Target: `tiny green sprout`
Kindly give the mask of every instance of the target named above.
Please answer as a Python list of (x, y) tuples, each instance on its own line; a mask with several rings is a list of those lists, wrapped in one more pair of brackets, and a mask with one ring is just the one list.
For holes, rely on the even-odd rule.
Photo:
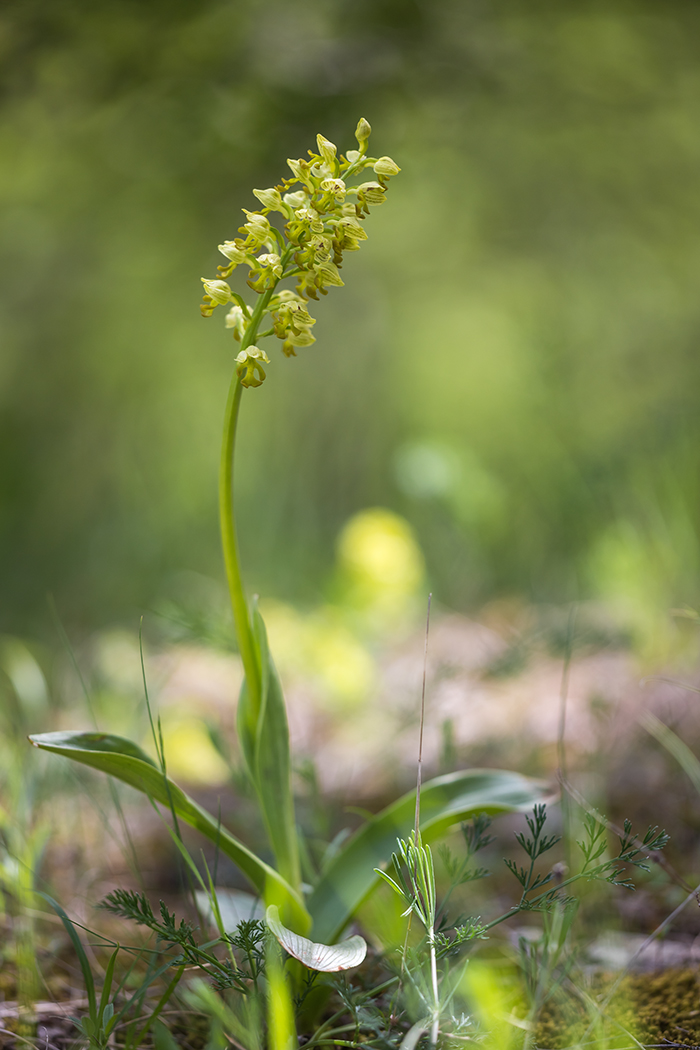
[(376, 873), (393, 888), (407, 906), (403, 916), (407, 916), (414, 911), (429, 934), (434, 929), (436, 910), (436, 894), (434, 868), (430, 846), (423, 846), (419, 832), (417, 836), (414, 829), (409, 840), (397, 839), (398, 853), (391, 854), (395, 877), (394, 879), (380, 869), (375, 869)]
[(407, 907), (402, 915), (407, 916), (414, 912), (425, 928), (429, 947), (432, 997), (430, 1043), (434, 1047), (437, 1042), (441, 1006), (439, 994), (437, 967), (437, 944), (435, 926), (437, 906), (434, 866), (430, 845), (423, 845), (419, 830), (414, 829), (409, 840), (397, 839), (398, 853), (392, 854), (395, 879), (377, 867), (376, 873), (392, 887)]
[[(280, 339), (285, 356), (296, 356), (297, 348), (309, 346), (316, 341), (311, 329), (316, 321), (308, 311), (308, 303), (334, 287), (344, 286), (340, 272), (345, 251), (357, 251), (367, 236), (363, 223), (371, 208), (385, 202), (389, 179), (401, 171), (390, 157), (366, 157), (371, 126), (361, 117), (355, 133), (360, 148), (339, 156), (336, 145), (319, 133), (316, 153), (309, 151), (309, 159), (290, 159), (287, 163), (293, 176), (276, 186), (252, 191), (262, 207), (257, 211), (243, 210), (247, 220), (232, 240), (226, 240), (217, 247), (228, 262), (218, 267), (219, 276), (213, 279), (203, 278), (204, 296), (200, 309), (204, 317), (210, 317), (217, 306), (235, 303), (226, 315), (225, 324), (244, 348), (237, 357), (237, 373), (242, 386), (260, 386), (266, 375), (259, 362), (269, 360), (254, 344), (270, 334)], [(227, 279), (240, 265), (249, 267), (246, 283), (260, 298), (251, 310), (227, 283)], [(368, 167), (378, 179), (354, 185), (350, 181)], [(258, 331), (265, 315), (269, 315), (273, 325), (264, 332)], [(277, 290), (280, 282), (294, 278), (296, 287)], [(282, 220), (269, 221), (271, 215), (280, 215)]]

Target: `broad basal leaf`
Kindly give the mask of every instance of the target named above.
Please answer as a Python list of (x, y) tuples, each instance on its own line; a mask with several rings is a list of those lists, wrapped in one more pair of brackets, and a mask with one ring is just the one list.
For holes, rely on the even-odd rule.
[(331, 945), (316, 943), (289, 930), (280, 922), (278, 910), (274, 905), (267, 908), (266, 919), (268, 926), (283, 948), (310, 969), (326, 972), (335, 972), (352, 968), (357, 966), (365, 959), (367, 944), (360, 935), (353, 936), (337, 944)]
[(205, 810), (160, 771), (148, 755), (132, 742), (114, 735), (94, 732), (56, 732), (32, 735), (29, 739), (36, 747), (67, 757), (116, 777), (165, 806), (173, 808), (177, 816), (205, 835), (233, 860), (247, 877), (256, 891), (269, 903), (275, 903), (281, 908), (287, 920), (299, 929), (308, 930), (311, 921), (299, 895), (278, 872), (261, 860)]
[[(399, 838), (407, 838), (414, 824), (415, 812), (415, 791), (411, 791), (382, 811), (360, 828), (336, 853), (308, 898), (307, 905), (313, 920), (312, 934), (323, 941), (333, 941), (342, 931), (354, 912), (379, 878), (373, 871), (388, 862)], [(423, 784), (421, 794), (421, 831), (424, 843), (433, 841), (455, 824), (482, 812), (491, 814), (528, 810), (536, 803), (545, 801), (550, 792), (542, 783), (510, 771), (473, 769), (443, 776)]]
[(251, 779), (257, 794), (263, 818), (279, 871), (292, 886), (299, 887), (301, 880), (293, 799), (291, 787), (291, 769), (287, 715), (280, 682), (269, 651), (265, 626), (258, 609), (253, 607), (253, 632), (261, 673), (261, 696), (251, 696), (247, 679), (243, 682), (238, 701), (237, 722), (238, 735)]
[(260, 654), (262, 673), (262, 702), (256, 732), (254, 756), (257, 793), (275, 857), (278, 870), (291, 885), (298, 887), (301, 881), (295, 813), (291, 784), (291, 766), (287, 714), (281, 684), (269, 650), (265, 625), (256, 606), (253, 612), (254, 631)]

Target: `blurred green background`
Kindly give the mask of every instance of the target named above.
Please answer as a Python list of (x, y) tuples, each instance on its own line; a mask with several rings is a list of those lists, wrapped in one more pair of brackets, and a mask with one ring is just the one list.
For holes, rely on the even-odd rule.
[(391, 155), (404, 169), (368, 223), (369, 241), (344, 266), (345, 289), (333, 289), (318, 311), (317, 343), (288, 362), (275, 344), (265, 387), (245, 395), (240, 451), (241, 532), (250, 586), (274, 597), (312, 603), (327, 589), (339, 529), (357, 510), (383, 505), (412, 524), (426, 558), (430, 583), (444, 605), (467, 610), (502, 594), (543, 602), (625, 597), (631, 610), (693, 604), (699, 591), (700, 169), (700, 7), (682, 2), (466, 0), (7, 0), (0, 13), (0, 266), (2, 270), (0, 384), (0, 630), (41, 635), (48, 627), (47, 592), (72, 627), (129, 622), (167, 595), (183, 570), (221, 579), (216, 480), (220, 426), (235, 346), (218, 313), (208, 322), (199, 317), (200, 276), (213, 274), (219, 241), (234, 236), (243, 207), (257, 207), (250, 190), (278, 182), (288, 156), (301, 156), (319, 131), (346, 150), (361, 114), (373, 123), (372, 153)]

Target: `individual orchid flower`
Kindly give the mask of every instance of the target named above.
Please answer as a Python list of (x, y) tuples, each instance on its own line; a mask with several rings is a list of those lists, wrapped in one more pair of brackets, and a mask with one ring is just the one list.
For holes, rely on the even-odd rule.
[(317, 134), (317, 144), (319, 153), (328, 168), (334, 169), (337, 163), (336, 157), (337, 149), (336, 145), (325, 138), (322, 134)]
[(361, 184), (356, 190), (358, 198), (358, 203), (377, 206), (385, 202), (386, 198), (386, 188), (377, 182), (372, 181)]
[(288, 217), (289, 213), (288, 207), (284, 206), (279, 190), (275, 188), (271, 188), (263, 190), (253, 189), (254, 196), (260, 201), (264, 208), (274, 211), (280, 212)]
[(345, 182), (339, 178), (326, 178), (321, 183), (320, 188), (327, 193), (332, 194), (338, 201), (343, 201), (347, 192), (347, 188)]
[(234, 337), (237, 341), (241, 341), (247, 326), (247, 319), (241, 306), (235, 303), (226, 315), (225, 320), (225, 328), (233, 330)]
[(378, 159), (373, 165), (373, 169), (376, 174), (381, 177), (386, 178), (392, 177), (398, 174), (401, 170), (399, 167), (390, 157), (385, 156)]
[[(223, 244), (218, 246), (219, 252), (224, 255), (232, 262), (234, 267), (240, 266), (241, 262), (248, 262), (248, 254), (241, 248), (237, 245), (235, 240), (225, 240)], [(230, 270), (234, 268), (226, 268)]]
[(267, 376), (261, 362), (270, 363), (266, 353), (256, 346), (252, 346), (240, 351), (236, 358), (237, 367), (236, 371), (242, 387), (259, 387)]

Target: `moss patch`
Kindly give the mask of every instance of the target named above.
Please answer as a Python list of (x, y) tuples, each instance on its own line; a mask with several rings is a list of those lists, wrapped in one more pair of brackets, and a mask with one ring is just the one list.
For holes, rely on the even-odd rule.
[[(610, 1048), (629, 1045), (629, 1038), (622, 1029), (632, 1033), (642, 1043), (669, 1043), (677, 1046), (694, 1047), (700, 1045), (700, 975), (696, 970), (682, 969), (654, 973), (629, 975), (622, 980), (605, 1012), (605, 1021), (597, 1020), (589, 1039), (604, 1035)], [(595, 1007), (587, 1005), (586, 1001), (602, 1005), (615, 980), (614, 974), (595, 977), (589, 988), (578, 988), (579, 993), (562, 993), (543, 1008), (536, 1031), (535, 1045), (542, 1050), (561, 1050), (576, 1044), (596, 1017)]]

